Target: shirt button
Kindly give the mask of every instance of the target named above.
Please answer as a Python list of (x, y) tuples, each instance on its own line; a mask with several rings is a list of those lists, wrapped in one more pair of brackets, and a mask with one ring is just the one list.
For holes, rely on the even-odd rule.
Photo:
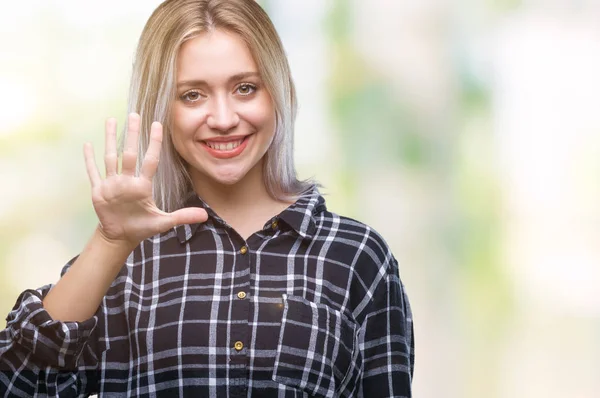
[(242, 342), (241, 341), (237, 341), (236, 343), (235, 341), (234, 347), (237, 351), (241, 351), (242, 350), (244, 346)]
[(240, 250), (241, 254), (246, 254), (248, 250), (249, 249), (245, 246), (242, 246)]
[(278, 225), (278, 221), (276, 220), (272, 222), (271, 227), (274, 229), (276, 229)]
[(246, 293), (242, 291), (240, 291), (239, 293), (238, 291), (237, 297), (240, 299), (245, 299), (246, 297)]

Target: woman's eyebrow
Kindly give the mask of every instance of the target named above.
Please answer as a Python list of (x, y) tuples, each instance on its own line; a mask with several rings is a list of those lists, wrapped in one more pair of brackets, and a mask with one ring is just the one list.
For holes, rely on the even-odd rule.
[[(205, 80), (197, 79), (192, 79), (190, 80), (185, 80), (177, 83), (178, 88), (190, 86), (198, 86), (205, 85), (205, 86), (209, 85)], [(261, 75), (257, 72), (242, 72), (232, 76), (228, 79), (228, 83), (235, 81), (237, 81), (251, 77), (258, 77)]]

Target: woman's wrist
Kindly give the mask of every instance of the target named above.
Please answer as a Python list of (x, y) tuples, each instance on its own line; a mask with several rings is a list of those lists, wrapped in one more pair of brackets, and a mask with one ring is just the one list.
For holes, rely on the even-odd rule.
[(140, 242), (133, 242), (123, 239), (114, 239), (107, 237), (102, 229), (102, 225), (98, 224), (91, 239), (90, 244), (100, 245), (106, 250), (112, 252), (116, 254), (122, 254), (127, 253), (127, 256), (138, 246)]

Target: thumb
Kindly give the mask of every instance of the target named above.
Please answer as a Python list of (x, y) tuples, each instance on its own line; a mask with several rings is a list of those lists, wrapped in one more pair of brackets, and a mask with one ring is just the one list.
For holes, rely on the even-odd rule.
[(183, 224), (192, 224), (204, 222), (208, 219), (208, 215), (205, 209), (198, 207), (191, 207), (178, 210), (169, 214), (170, 224), (167, 228), (171, 228)]

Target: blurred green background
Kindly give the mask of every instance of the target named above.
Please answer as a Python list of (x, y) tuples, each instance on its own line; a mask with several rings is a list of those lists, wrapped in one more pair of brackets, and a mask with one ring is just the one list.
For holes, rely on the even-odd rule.
[[(323, 183), (330, 210), (364, 221), (383, 234), (397, 257), (413, 308), (416, 331), (415, 397), (555, 397), (592, 398), (600, 395), (600, 142), (600, 1), (543, 1), (497, 0), (452, 2), (412, 0), (266, 0), (261, 2), (273, 19), (285, 45), (299, 93), (300, 109), (296, 132), (296, 158), (301, 177), (314, 176)], [(103, 148), (103, 120), (113, 115), (123, 124), (134, 48), (145, 21), (160, 1), (153, 0), (86, 2), (70, 0), (33, 0), (3, 5), (0, 15), (0, 314), (8, 314), (20, 291), (56, 281), (63, 264), (80, 251), (96, 225), (82, 155), (83, 142), (92, 141), (98, 153)]]

